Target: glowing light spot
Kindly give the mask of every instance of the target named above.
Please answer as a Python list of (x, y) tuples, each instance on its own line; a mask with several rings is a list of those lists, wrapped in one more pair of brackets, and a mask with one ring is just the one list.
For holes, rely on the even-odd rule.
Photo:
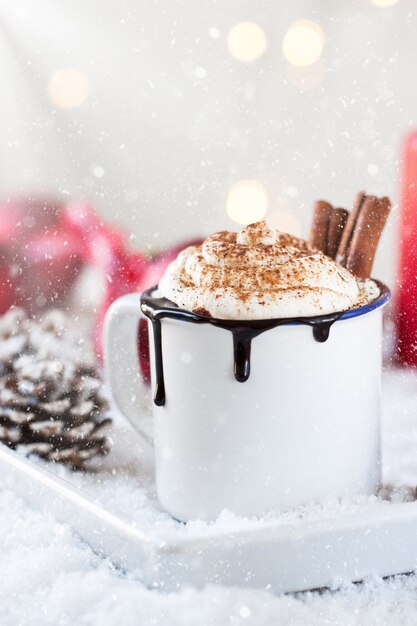
[(89, 83), (85, 74), (76, 68), (65, 68), (53, 74), (48, 85), (48, 96), (51, 103), (56, 107), (65, 110), (69, 110), (78, 107), (84, 102), (88, 95), (89, 91)]
[(293, 22), (287, 31), (283, 40), (282, 48), (283, 54), (289, 63), (298, 67), (306, 67), (313, 64), (318, 61), (323, 51), (325, 40), (324, 32), (320, 25), (312, 21), (306, 20)]
[(394, 5), (398, 3), (400, 1), (398, 0), (370, 0), (370, 2), (376, 6), (381, 7), (389, 7)]
[(271, 213), (266, 217), (266, 221), (269, 227), (274, 228), (282, 232), (287, 233), (299, 237), (301, 233), (301, 227), (299, 219), (292, 214), (285, 211), (280, 211), (278, 210)]
[(262, 184), (255, 180), (240, 180), (230, 190), (228, 195), (226, 207), (227, 213), (232, 220), (239, 224), (246, 225), (260, 220), (264, 218), (267, 212), (268, 206), (268, 195), (266, 190)]
[(209, 30), (209, 36), (214, 39), (218, 39), (219, 38), (221, 33), (219, 29), (216, 27), (211, 27)]
[(287, 76), (291, 83), (301, 91), (308, 91), (318, 86), (324, 78), (325, 72), (325, 68), (322, 62), (319, 61), (308, 67), (299, 67), (292, 65), (287, 65)]
[(162, 449), (161, 454), (162, 458), (166, 460), (168, 460), (172, 459), (174, 455), (173, 454), (172, 448), (166, 446)]
[(253, 61), (261, 57), (266, 52), (267, 42), (265, 32), (259, 25), (253, 22), (242, 22), (235, 25), (229, 32), (227, 42), (229, 51), (233, 57), (240, 61), (245, 62)]
[(379, 169), (377, 165), (375, 164), (368, 164), (367, 169), (369, 175), (374, 176), (378, 174)]
[(191, 353), (184, 351), (181, 354), (181, 361), (185, 364), (189, 364), (193, 361), (193, 357)]
[(204, 79), (207, 75), (207, 71), (205, 68), (201, 67), (197, 67), (195, 70), (195, 76), (199, 79)]
[(251, 611), (249, 607), (245, 606), (241, 606), (239, 610), (239, 615), (243, 618), (245, 619), (250, 617), (251, 615)]
[(296, 187), (292, 186), (288, 186), (286, 190), (286, 195), (289, 197), (293, 198), (297, 197), (298, 193), (298, 191)]
[(101, 178), (104, 176), (105, 172), (104, 168), (98, 165), (96, 166), (94, 166), (92, 172), (93, 170), (93, 175), (97, 178)]

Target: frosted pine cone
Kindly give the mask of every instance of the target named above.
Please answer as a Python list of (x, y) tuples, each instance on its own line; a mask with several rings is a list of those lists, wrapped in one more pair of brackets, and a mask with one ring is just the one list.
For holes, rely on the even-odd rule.
[(32, 453), (48, 460), (67, 464), (75, 469), (86, 468), (93, 457), (109, 452), (109, 441), (103, 433), (111, 421), (106, 415), (108, 405), (93, 360), (87, 358), (79, 340), (68, 329), (69, 321), (62, 313), (53, 310), (39, 321), (29, 320), (20, 309), (12, 309), (0, 321), (0, 441), (15, 449), (22, 449), (28, 453)]

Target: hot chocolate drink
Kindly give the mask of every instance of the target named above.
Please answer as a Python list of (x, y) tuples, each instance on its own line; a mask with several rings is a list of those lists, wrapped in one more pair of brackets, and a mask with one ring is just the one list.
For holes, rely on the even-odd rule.
[(308, 242), (271, 229), (263, 222), (247, 226), (238, 233), (222, 231), (207, 238), (201, 246), (188, 247), (171, 265), (158, 285), (139, 295), (131, 293), (113, 304), (107, 317), (106, 360), (111, 389), (120, 408), (142, 432), (150, 434), (139, 406), (149, 398), (138, 374), (137, 341), (139, 320), (145, 315), (150, 322), (151, 379), (154, 391), (153, 415), (157, 494), (162, 506), (176, 518), (186, 521), (197, 518), (212, 521), (225, 509), (244, 516), (262, 515), (269, 510), (282, 510), (324, 498), (374, 494), (380, 482), (380, 447), (379, 443), (382, 310), (389, 298), (389, 289), (370, 277), (375, 250), (390, 206), (388, 199), (359, 194), (351, 213), (320, 200), (315, 206), (313, 224)]
[[(153, 327), (156, 384), (154, 401), (159, 407), (165, 403), (161, 325), (162, 318), (171, 318), (197, 324), (209, 324), (231, 331), (233, 338), (234, 362), (234, 376), (238, 382), (245, 382), (250, 376), (251, 343), (254, 338), (268, 330), (289, 323), (298, 323), (312, 327), (314, 339), (319, 342), (326, 342), (331, 326), (348, 310), (368, 304), (383, 295), (378, 284), (366, 276), (371, 268), (376, 246), (390, 206), (389, 200), (360, 194), (350, 215), (342, 209), (335, 209), (329, 204), (322, 201), (316, 203), (310, 242), (269, 228), (265, 221), (248, 225), (239, 232), (220, 231), (208, 237), (201, 245), (188, 247), (169, 265), (157, 289), (152, 289), (142, 295), (141, 302), (142, 311), (151, 320)], [(352, 269), (360, 267), (359, 277), (331, 257), (341, 253), (342, 247), (344, 256)], [(355, 240), (360, 240), (361, 246), (359, 250)], [(365, 229), (367, 237), (363, 237), (361, 230)]]

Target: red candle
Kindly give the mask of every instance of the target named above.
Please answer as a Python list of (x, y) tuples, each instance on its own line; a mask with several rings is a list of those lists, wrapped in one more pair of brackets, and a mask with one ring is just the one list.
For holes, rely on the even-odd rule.
[(402, 178), (400, 228), (399, 287), (397, 297), (398, 329), (398, 358), (400, 363), (406, 365), (417, 366), (417, 130), (407, 136), (404, 146), (403, 159), (403, 174)]

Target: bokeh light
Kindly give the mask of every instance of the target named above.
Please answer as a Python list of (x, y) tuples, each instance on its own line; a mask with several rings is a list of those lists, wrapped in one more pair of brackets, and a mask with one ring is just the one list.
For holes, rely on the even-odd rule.
[(325, 40), (324, 32), (320, 25), (312, 21), (306, 20), (301, 20), (291, 24), (284, 37), (282, 47), (283, 54), (289, 63), (298, 67), (306, 67), (313, 64), (318, 61), (323, 51)]
[(287, 233), (299, 237), (301, 233), (301, 225), (299, 219), (291, 213), (284, 211), (277, 210), (272, 212), (266, 217), (266, 221), (269, 227), (276, 229), (282, 232)]
[(377, 6), (382, 7), (389, 7), (394, 5), (398, 3), (400, 1), (398, 0), (370, 0), (371, 3)]
[(268, 207), (268, 195), (266, 190), (262, 184), (255, 180), (241, 180), (233, 185), (228, 194), (226, 208), (228, 216), (235, 222), (239, 224), (246, 225), (263, 219), (267, 213)]
[(229, 51), (233, 57), (240, 61), (247, 62), (253, 61), (259, 58), (265, 53), (267, 45), (267, 39), (264, 31), (256, 22), (242, 22), (235, 25), (229, 32), (227, 42)]
[(89, 91), (89, 83), (85, 74), (77, 68), (70, 67), (58, 71), (52, 75), (48, 85), (48, 96), (51, 103), (56, 107), (65, 110), (69, 110), (78, 107), (84, 102), (88, 95)]

